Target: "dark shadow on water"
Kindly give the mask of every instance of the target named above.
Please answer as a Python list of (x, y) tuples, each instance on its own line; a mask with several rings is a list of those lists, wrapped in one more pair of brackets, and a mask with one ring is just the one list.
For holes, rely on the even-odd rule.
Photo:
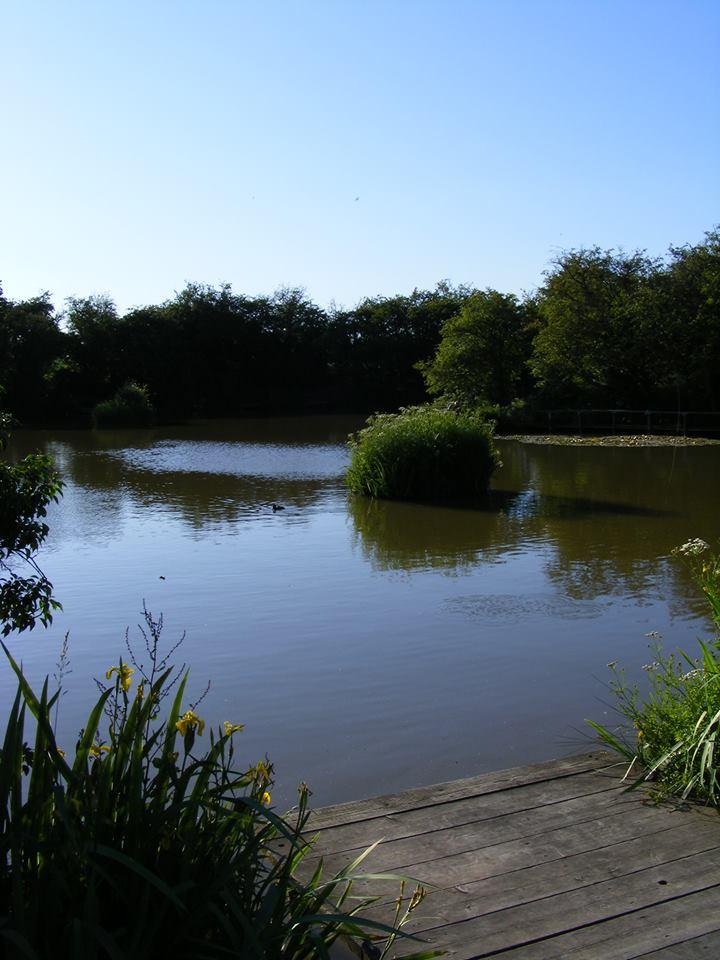
[(580, 497), (559, 496), (550, 494), (542, 494), (532, 490), (528, 490), (516, 496), (510, 514), (518, 517), (537, 516), (572, 519), (601, 514), (605, 515), (628, 516), (655, 518), (678, 516), (676, 511), (640, 505), (636, 503), (616, 502)]
[(521, 493), (520, 491), (498, 490), (493, 490), (482, 496), (468, 497), (441, 498), (416, 500), (396, 498), (386, 501), (389, 502), (433, 509), (448, 509), (482, 511), (492, 513), (500, 511), (508, 512)]
[(502, 512), (517, 519), (538, 516), (573, 519), (600, 514), (661, 518), (677, 515), (675, 511), (657, 509), (636, 504), (538, 493), (532, 489), (520, 490), (491, 490), (485, 495), (474, 497), (413, 500), (394, 500), (390, 502), (434, 509), (445, 509), (491, 513)]

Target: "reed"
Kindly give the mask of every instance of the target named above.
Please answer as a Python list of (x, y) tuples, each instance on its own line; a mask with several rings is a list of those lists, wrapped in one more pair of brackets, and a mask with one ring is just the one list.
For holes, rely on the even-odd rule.
[[(635, 772), (633, 787), (651, 780), (655, 794), (661, 796), (674, 795), (720, 807), (720, 636), (708, 641), (698, 641), (699, 652), (694, 658), (683, 650), (665, 654), (656, 641), (653, 660), (645, 667), (649, 675), (649, 692), (641, 697), (637, 684), (628, 684), (623, 670), (611, 663), (613, 675), (610, 685), (624, 723), (620, 730), (613, 730), (589, 720), (601, 742), (615, 750), (628, 761), (628, 774)], [(689, 566), (692, 575), (708, 602), (715, 629), (720, 633), (720, 557), (702, 540), (691, 540), (673, 552)]]
[(94, 407), (92, 416), (94, 425), (101, 428), (112, 427), (147, 427), (152, 425), (155, 419), (155, 410), (150, 399), (148, 390), (145, 386), (132, 382), (128, 382), (119, 388), (110, 400), (100, 402)]
[(346, 476), (347, 484), (352, 492), (373, 497), (423, 500), (478, 496), (486, 492), (493, 472), (500, 461), (493, 443), (493, 427), (479, 414), (472, 412), (458, 412), (435, 405), (402, 408), (398, 414), (378, 414), (369, 419), (366, 427), (350, 437), (351, 463)]
[[(228, 720), (220, 729), (205, 731), (198, 705), (186, 705), (187, 673), (175, 672), (156, 657), (152, 669), (136, 682), (137, 666), (121, 660), (107, 671), (108, 684), (92, 708), (71, 757), (57, 744), (52, 719), (60, 691), (50, 694), (47, 679), (38, 695), (32, 690), (16, 661), (4, 648), (19, 687), (7, 719), (0, 761), (0, 955), (15, 958), (150, 960), (168, 956), (198, 960), (233, 957), (268, 960), (327, 957), (329, 947), (340, 936), (380, 939), (381, 951), (390, 949), (407, 911), (422, 899), (422, 891), (409, 897), (395, 927), (376, 923), (361, 915), (375, 900), (351, 895), (353, 880), (373, 878), (358, 871), (365, 854), (335, 876), (325, 877), (322, 864), (302, 880), (297, 869), (313, 847), (304, 834), (308, 816), (308, 788), (300, 786), (297, 807), (284, 817), (271, 806), (272, 767), (265, 759), (249, 767), (237, 765), (234, 745), (242, 726)], [(417, 959), (437, 954), (420, 950)], [(26, 742), (34, 726), (34, 741)]]

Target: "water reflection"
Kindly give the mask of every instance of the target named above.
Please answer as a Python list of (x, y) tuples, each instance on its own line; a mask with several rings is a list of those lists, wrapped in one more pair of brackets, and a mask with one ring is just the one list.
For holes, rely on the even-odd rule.
[(472, 505), (437, 504), (433, 505), (371, 500), (360, 496), (349, 496), (348, 511), (353, 523), (356, 544), (364, 556), (376, 569), (390, 571), (420, 569), (441, 569), (449, 572), (473, 568), (480, 563), (492, 562), (518, 546), (523, 526), (509, 517), (509, 510), (517, 495), (499, 491)]
[[(88, 522), (82, 525), (84, 536), (113, 538), (122, 520), (149, 510), (177, 518), (200, 534), (207, 527), (265, 518), (273, 513), (272, 504), (281, 506), (283, 522), (304, 522), (307, 509), (319, 509), (341, 490), (347, 455), (345, 444), (339, 441), (335, 418), (298, 418), (299, 436), (286, 437), (283, 421), (271, 421), (276, 437), (261, 444), (256, 437), (260, 429), (268, 429), (268, 421), (216, 423), (168, 432), (128, 430), (123, 431), (67, 432), (59, 439), (42, 431), (22, 432), (12, 448), (16, 458), (40, 446), (52, 456), (68, 487), (55, 523), (62, 524), (62, 516), (74, 511), (70, 501), (81, 490)], [(53, 542), (63, 532), (55, 528)]]
[[(604, 691), (598, 680), (609, 660), (620, 659), (643, 681), (648, 631), (659, 630), (669, 643), (686, 642), (705, 629), (702, 604), (681, 566), (667, 558), (672, 548), (693, 536), (720, 538), (716, 499), (720, 481), (720, 448), (642, 449), (541, 447), (501, 441), (502, 464), (487, 499), (450, 505), (375, 502), (347, 495), (342, 478), (348, 460), (344, 440), (360, 420), (320, 417), (196, 424), (153, 431), (18, 433), (13, 444), (14, 458), (40, 446), (53, 456), (67, 484), (64, 499), (50, 514), (51, 534), (43, 560), (65, 608), (48, 634), (16, 639), (28, 669), (40, 676), (51, 670), (63, 632), (70, 630), (75, 686), (64, 702), (68, 735), (77, 733), (87, 702), (87, 679), (102, 674), (121, 646), (125, 625), (135, 623), (144, 596), (155, 613), (163, 612), (173, 636), (187, 629), (186, 657), (200, 686), (210, 676), (214, 684), (204, 705), (207, 721), (248, 721), (242, 742), (251, 761), (269, 751), (281, 776), (276, 795), (291, 799), (296, 781), (309, 779), (319, 802), (332, 802), (546, 758), (562, 752), (570, 729), (580, 727)], [(0, 672), (3, 695), (11, 689), (11, 679)]]
[(474, 503), (423, 505), (350, 498), (349, 511), (362, 554), (379, 570), (437, 568), (453, 571), (472, 567), (542, 543), (553, 548), (544, 552), (546, 575), (565, 597), (581, 600), (612, 594), (627, 594), (645, 599), (688, 592), (687, 578), (677, 564), (666, 562), (671, 549), (692, 536), (720, 537), (720, 520), (715, 505), (715, 492), (720, 481), (720, 457), (717, 448), (643, 449), (540, 447), (507, 442), (501, 444), (504, 461), (489, 496)]

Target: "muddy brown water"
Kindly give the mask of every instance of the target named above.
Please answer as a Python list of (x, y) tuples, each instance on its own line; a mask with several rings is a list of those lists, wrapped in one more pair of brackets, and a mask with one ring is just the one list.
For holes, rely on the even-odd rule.
[[(239, 755), (252, 763), (267, 753), (276, 766), (276, 801), (289, 804), (297, 781), (307, 780), (317, 803), (332, 803), (576, 752), (587, 744), (585, 717), (612, 722), (605, 664), (616, 659), (643, 685), (652, 632), (660, 633), (666, 646), (691, 645), (711, 630), (703, 605), (685, 572), (668, 553), (689, 538), (719, 539), (720, 446), (638, 449), (542, 446), (499, 440), (503, 463), (484, 502), (440, 505), (378, 502), (348, 496), (343, 484), (347, 433), (362, 423), (356, 418), (320, 417), (208, 422), (151, 431), (19, 431), (12, 444), (13, 457), (39, 448), (53, 456), (66, 482), (65, 496), (49, 515), (51, 533), (40, 559), (64, 608), (51, 628), (11, 638), (11, 648), (34, 683), (53, 671), (63, 636), (69, 630), (72, 673), (66, 677), (58, 739), (71, 745), (94, 693), (93, 681), (125, 652), (125, 629), (136, 643), (143, 600), (155, 615), (163, 614), (168, 644), (186, 634), (179, 656), (191, 669), (191, 690), (197, 695), (212, 681), (198, 712), (211, 724), (229, 720), (247, 724), (237, 743)], [(0, 684), (5, 704), (14, 690), (8, 667), (1, 665)]]

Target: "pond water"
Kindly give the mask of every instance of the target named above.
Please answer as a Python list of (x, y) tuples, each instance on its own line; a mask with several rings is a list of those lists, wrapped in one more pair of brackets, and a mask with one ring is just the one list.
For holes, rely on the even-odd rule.
[[(59, 724), (59, 740), (72, 745), (94, 691), (93, 681), (125, 652), (125, 630), (136, 643), (143, 604), (163, 619), (168, 645), (186, 633), (178, 657), (191, 667), (191, 689), (198, 696), (209, 679), (211, 687), (198, 711), (208, 722), (245, 722), (237, 747), (250, 764), (267, 753), (276, 766), (276, 801), (290, 805), (298, 781), (308, 781), (315, 805), (342, 801), (577, 752), (589, 745), (586, 717), (612, 722), (605, 664), (616, 659), (642, 684), (651, 631), (661, 633), (667, 646), (692, 643), (711, 629), (702, 603), (670, 549), (692, 537), (719, 538), (720, 446), (635, 449), (541, 446), (499, 441), (503, 461), (489, 498), (481, 505), (436, 506), (351, 498), (343, 487), (347, 433), (361, 424), (359, 419), (318, 417), (208, 422), (151, 431), (19, 431), (12, 444), (13, 457), (40, 448), (53, 456), (66, 482), (65, 496), (49, 515), (51, 533), (40, 559), (64, 607), (51, 629), (11, 637), (11, 648), (34, 683), (53, 671), (63, 636), (69, 630), (71, 664)], [(0, 664), (3, 702), (15, 691), (8, 668)]]

